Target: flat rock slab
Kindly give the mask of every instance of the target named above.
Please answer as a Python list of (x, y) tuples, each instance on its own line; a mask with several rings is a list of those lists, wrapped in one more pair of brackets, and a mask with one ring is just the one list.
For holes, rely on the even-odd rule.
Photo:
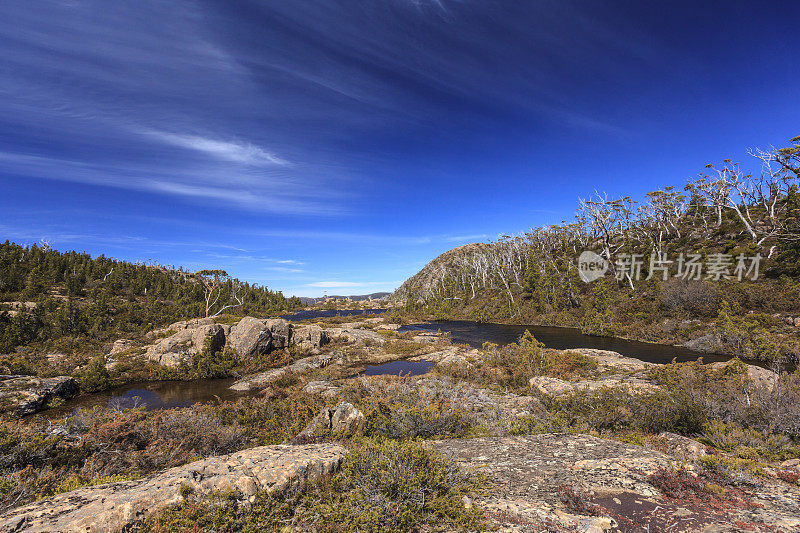
[(284, 375), (292, 373), (302, 373), (311, 370), (325, 367), (333, 363), (342, 362), (342, 356), (335, 354), (323, 354), (315, 356), (307, 357), (294, 362), (289, 365), (248, 376), (234, 383), (229, 389), (242, 392), (266, 387)]
[(644, 497), (657, 497), (659, 492), (646, 481), (646, 476), (670, 465), (671, 458), (663, 454), (635, 446), (585, 435), (540, 434), (538, 435), (445, 440), (433, 443), (437, 450), (451, 456), (468, 469), (486, 475), (492, 487), (484, 504), (488, 508), (534, 519), (550, 517), (561, 507), (559, 491), (562, 486), (573, 486), (585, 490), (599, 490), (636, 492)]
[(237, 489), (245, 498), (252, 499), (259, 490), (282, 491), (300, 487), (309, 482), (313, 482), (333, 473), (341, 466), (346, 450), (342, 446), (329, 444), (291, 446), (283, 445), (258, 447), (223, 456), (211, 457), (135, 481), (111, 483), (79, 489), (0, 514), (0, 532), (101, 532), (116, 531), (164, 507), (181, 501), (180, 488), (188, 485), (195, 493), (204, 494), (227, 489)]
[[(640, 447), (586, 435), (540, 434), (540, 435), (459, 439), (431, 442), (438, 451), (452, 457), (467, 469), (484, 474), (490, 487), (478, 502), (496, 522), (502, 523), (503, 531), (542, 531), (542, 524), (558, 524), (557, 530), (600, 531), (644, 531), (648, 526), (650, 531), (736, 531), (724, 527), (737, 521), (754, 525), (756, 531), (797, 531), (800, 527), (796, 487), (763, 480), (770, 487), (765, 491), (784, 498), (767, 500), (756, 490), (750, 494), (755, 506), (748, 509), (713, 510), (664, 499), (656, 487), (649, 483), (648, 476), (663, 468), (669, 468), (676, 464), (675, 458)], [(593, 503), (599, 504), (618, 527), (598, 526), (598, 520), (603, 517), (575, 515), (562, 503), (562, 486), (591, 494)]]

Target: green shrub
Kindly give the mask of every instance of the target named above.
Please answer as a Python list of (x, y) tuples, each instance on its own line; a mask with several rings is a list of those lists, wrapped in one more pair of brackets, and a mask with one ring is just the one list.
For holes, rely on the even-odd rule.
[(462, 498), (479, 489), (479, 481), (454, 463), (439, 455), (419, 441), (373, 441), (367, 440), (352, 449), (347, 455), (343, 469), (332, 481), (332, 501), (320, 503), (322, 521), (320, 525), (333, 529), (337, 523), (344, 531), (408, 531), (417, 529), (423, 524), (475, 530), (481, 526), (481, 514), (475, 509), (466, 509)]
[(382, 402), (377, 402), (371, 406), (366, 416), (365, 435), (378, 436), (394, 439), (399, 439), (420, 437), (424, 438), (454, 436), (464, 436), (472, 426), (472, 422), (467, 418), (465, 413), (452, 407), (449, 403), (443, 400), (438, 400), (428, 405), (422, 406), (416, 405), (410, 406), (399, 403), (390, 404)]
[(204, 349), (194, 356), (193, 361), (193, 369), (197, 377), (202, 379), (230, 377), (234, 368), (238, 363), (238, 356), (235, 350), (228, 348), (212, 353)]
[(654, 433), (668, 431), (683, 434), (693, 434), (701, 430), (706, 420), (706, 414), (689, 396), (680, 392), (671, 393), (664, 391), (634, 394), (626, 390), (605, 387), (592, 391), (585, 390), (574, 392), (559, 398), (546, 397), (542, 400), (550, 413), (568, 422), (569, 426), (591, 428), (598, 431), (617, 431), (633, 429)]
[(82, 390), (89, 392), (96, 392), (105, 390), (111, 387), (111, 382), (110, 377), (105, 365), (105, 359), (102, 355), (93, 359), (80, 375), (80, 386)]
[(562, 433), (570, 430), (569, 422), (562, 416), (551, 416), (547, 414), (543, 416), (533, 415), (518, 418), (512, 421), (509, 430), (509, 434), (514, 435), (524, 435), (548, 433)]
[(293, 386), (297, 384), (300, 380), (297, 375), (291, 372), (286, 372), (273, 381), (273, 386), (279, 388), (288, 388)]

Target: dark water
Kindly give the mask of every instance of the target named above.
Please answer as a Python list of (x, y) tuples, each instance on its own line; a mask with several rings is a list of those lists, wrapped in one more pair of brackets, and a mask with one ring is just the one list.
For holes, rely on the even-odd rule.
[(120, 408), (144, 407), (146, 411), (190, 406), (196, 403), (213, 402), (236, 399), (244, 394), (228, 389), (237, 380), (233, 379), (208, 379), (192, 381), (164, 381), (133, 383), (102, 392), (81, 396), (67, 402), (61, 406), (41, 413), (49, 417), (69, 416), (76, 408), (91, 408), (96, 406)]
[[(503, 345), (518, 341), (526, 329), (549, 348), (564, 349), (584, 347), (615, 351), (623, 355), (654, 363), (668, 363), (675, 357), (679, 362), (695, 360), (702, 357), (705, 362), (727, 361), (731, 356), (701, 353), (684, 348), (633, 341), (616, 338), (584, 335), (578, 329), (557, 327), (510, 325), (464, 321), (442, 321), (433, 323), (404, 326), (400, 331), (450, 332), (452, 341), (479, 347), (486, 341)], [(142, 406), (148, 410), (164, 409), (189, 406), (199, 402), (213, 402), (235, 399), (244, 395), (228, 389), (235, 379), (217, 379), (213, 380), (148, 382), (130, 384), (104, 392), (82, 396), (41, 414), (50, 417), (66, 416), (79, 407), (91, 408), (95, 406), (124, 407)], [(392, 361), (380, 365), (370, 366), (363, 371), (362, 375), (420, 375), (429, 372), (434, 363), (424, 361)], [(283, 317), (295, 320), (323, 317), (357, 315), (365, 312), (376, 313), (386, 311), (383, 309), (362, 310), (334, 310), (306, 311)]]
[(730, 360), (731, 356), (703, 353), (685, 348), (626, 340), (618, 338), (593, 336), (582, 334), (579, 330), (572, 328), (526, 325), (510, 325), (490, 323), (481, 323), (470, 321), (438, 321), (433, 323), (404, 326), (400, 331), (435, 331), (450, 332), (452, 342), (468, 344), (479, 348), (485, 341), (502, 345), (517, 342), (527, 329), (548, 348), (558, 349), (581, 348), (590, 348), (614, 351), (626, 356), (654, 363), (670, 363), (674, 357), (679, 362), (692, 361), (702, 357), (705, 363)]
[(318, 310), (300, 311), (293, 314), (283, 315), (280, 317), (289, 320), (302, 320), (318, 318), (322, 318), (342, 316), (342, 317), (358, 315), (366, 313), (369, 314), (376, 314), (385, 312), (388, 309), (359, 309), (355, 310)]
[(413, 376), (425, 374), (434, 366), (434, 363), (427, 361), (414, 361), (401, 360), (397, 361), (393, 361), (378, 365), (369, 366), (360, 374), (369, 376), (380, 375), (394, 375)]

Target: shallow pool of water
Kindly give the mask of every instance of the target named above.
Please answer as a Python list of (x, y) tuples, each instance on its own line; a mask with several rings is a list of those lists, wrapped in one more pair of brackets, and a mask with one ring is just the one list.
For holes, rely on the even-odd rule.
[(69, 401), (63, 405), (42, 413), (50, 418), (68, 415), (78, 408), (92, 408), (96, 406), (119, 408), (143, 407), (146, 411), (190, 406), (196, 403), (214, 402), (237, 399), (244, 394), (229, 389), (236, 379), (207, 379), (192, 381), (162, 381), (133, 383), (97, 393), (84, 395)]
[(369, 366), (362, 372), (359, 375), (373, 376), (378, 375), (395, 375), (412, 376), (426, 374), (435, 364), (428, 361), (417, 361), (399, 360), (385, 363), (378, 365), (373, 365)]
[(480, 323), (472, 321), (436, 321), (436, 322), (404, 326), (400, 331), (435, 331), (450, 332), (452, 342), (466, 344), (480, 348), (485, 341), (502, 345), (517, 342), (527, 329), (547, 347), (555, 349), (590, 348), (614, 351), (626, 356), (654, 363), (670, 363), (674, 357), (679, 362), (692, 361), (702, 357), (704, 362), (728, 361), (731, 356), (725, 355), (704, 353), (680, 347), (647, 343), (617, 338), (586, 335), (574, 328), (527, 325), (511, 325), (491, 323)]
[(324, 318), (341, 316), (342, 317), (359, 315), (364, 314), (376, 314), (385, 312), (387, 309), (376, 308), (374, 309), (342, 310), (316, 310), (300, 311), (292, 314), (282, 315), (280, 317), (289, 320), (302, 320), (318, 318)]

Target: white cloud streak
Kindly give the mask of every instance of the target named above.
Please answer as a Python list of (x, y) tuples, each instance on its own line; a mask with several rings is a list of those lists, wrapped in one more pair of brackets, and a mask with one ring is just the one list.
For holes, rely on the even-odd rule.
[(222, 160), (256, 166), (287, 166), (289, 162), (250, 143), (230, 142), (222, 141), (194, 135), (184, 135), (151, 130), (142, 132), (151, 137), (169, 144), (180, 147), (201, 152)]
[(305, 285), (306, 287), (323, 288), (354, 288), (358, 287), (363, 288), (378, 286), (390, 286), (400, 284), (396, 281), (378, 282), (363, 282), (341, 281), (319, 281), (317, 282), (309, 283)]

